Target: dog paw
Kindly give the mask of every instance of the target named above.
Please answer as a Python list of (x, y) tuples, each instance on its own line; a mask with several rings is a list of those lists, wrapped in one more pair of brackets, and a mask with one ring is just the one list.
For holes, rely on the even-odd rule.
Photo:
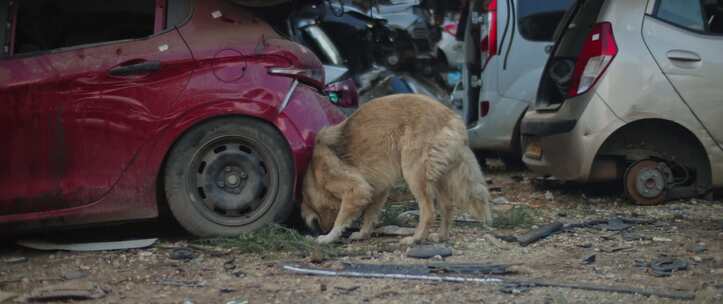
[(442, 242), (444, 242), (448, 240), (448, 237), (444, 237), (440, 234), (436, 233), (431, 233), (428, 238), (429, 241), (437, 243)]
[(317, 238), (317, 243), (322, 244), (328, 244), (332, 243), (337, 240), (336, 239), (334, 236), (330, 235), (322, 235)]
[(369, 237), (368, 236), (363, 234), (360, 232), (355, 232), (350, 235), (349, 239), (353, 241), (360, 241), (365, 240)]
[(401, 240), (400, 243), (402, 245), (409, 246), (414, 244), (418, 242), (419, 241), (412, 236), (409, 237), (406, 237)]

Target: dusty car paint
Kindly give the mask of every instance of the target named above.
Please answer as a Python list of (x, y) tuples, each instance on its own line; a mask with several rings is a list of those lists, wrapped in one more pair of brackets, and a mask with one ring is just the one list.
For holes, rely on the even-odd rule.
[[(0, 223), (61, 224), (80, 224), (157, 217), (157, 184), (165, 156), (176, 139), (198, 123), (217, 117), (239, 115), (255, 117), (274, 125), (286, 138), (294, 159), (298, 188), (300, 175), (306, 168), (315, 133), (322, 127), (343, 120), (343, 115), (315, 88), (301, 84), (293, 92), (288, 106), (281, 112), (278, 108), (291, 87), (291, 78), (268, 75), (267, 68), (273, 66), (322, 67), (315, 55), (303, 47), (280, 38), (267, 24), (225, 1), (195, 1), (193, 17), (187, 23), (144, 39), (56, 50), (44, 54), (9, 57), (0, 60), (0, 98), (5, 108), (0, 115), (0, 125), (7, 143), (0, 156), (3, 171), (0, 175)], [(107, 70), (122, 64), (135, 63), (139, 60), (162, 62), (160, 71), (149, 75), (120, 77), (108, 75)]]

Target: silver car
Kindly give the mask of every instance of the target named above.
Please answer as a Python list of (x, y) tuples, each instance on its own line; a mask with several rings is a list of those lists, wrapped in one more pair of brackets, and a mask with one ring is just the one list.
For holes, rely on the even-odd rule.
[(476, 0), (469, 3), (464, 31), (465, 51), (465, 63), (463, 67), (462, 98), (462, 112), (469, 129), (471, 147), (483, 155), (500, 154), (504, 160), (520, 163), (521, 155), (520, 148), (519, 123), (526, 110), (534, 100), (542, 71), (552, 45), (554, 30), (573, 0)]
[(639, 204), (653, 204), (672, 199), (697, 196), (712, 196), (712, 189), (723, 187), (723, 0), (579, 0), (561, 22), (554, 49), (543, 73), (534, 110), (527, 112), (521, 126), (525, 148), (524, 163), (534, 171), (566, 180), (584, 182), (622, 180), (627, 194)]

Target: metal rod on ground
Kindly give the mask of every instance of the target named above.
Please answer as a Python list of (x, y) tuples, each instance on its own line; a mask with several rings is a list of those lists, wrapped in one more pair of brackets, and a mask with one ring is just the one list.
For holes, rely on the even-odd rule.
[(474, 278), (447, 276), (415, 275), (396, 274), (374, 273), (313, 269), (284, 265), (283, 268), (288, 271), (309, 275), (336, 277), (379, 278), (409, 280), (421, 280), (441, 282), (454, 282), (458, 283), (469, 282), (473, 282), (487, 284), (524, 284), (541, 287), (551, 287), (577, 289), (584, 290), (633, 294), (683, 300), (693, 300), (696, 295), (686, 292), (670, 292), (644, 289), (597, 285), (585, 283), (571, 283), (547, 282), (536, 280), (525, 280), (489, 277), (485, 278)]

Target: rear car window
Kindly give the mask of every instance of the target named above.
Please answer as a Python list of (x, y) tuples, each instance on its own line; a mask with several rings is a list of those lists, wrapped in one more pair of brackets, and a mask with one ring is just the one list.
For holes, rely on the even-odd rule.
[(76, 0), (72, 1), (50, 0), (24, 0), (19, 2), (14, 48), (14, 54), (28, 53), (87, 44), (145, 37), (153, 34), (155, 17), (155, 0)]
[(698, 0), (690, 1), (668, 0), (659, 0), (657, 6), (655, 15), (658, 18), (676, 25), (682, 27), (695, 31), (716, 34), (723, 34), (723, 0)]
[(538, 41), (553, 41), (554, 32), (565, 13), (574, 1), (572, 0), (548, 0), (544, 1), (534, 0), (518, 0), (518, 22), (521, 35), (527, 40)]

